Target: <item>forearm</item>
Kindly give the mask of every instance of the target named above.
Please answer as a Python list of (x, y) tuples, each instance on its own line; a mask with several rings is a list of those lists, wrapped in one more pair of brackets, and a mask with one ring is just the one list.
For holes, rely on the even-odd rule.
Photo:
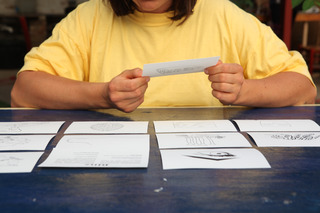
[(101, 108), (110, 108), (111, 106), (107, 102), (103, 96), (105, 92), (107, 85), (106, 83), (92, 83), (76, 81), (55, 76), (42, 72), (25, 71), (25, 72), (20, 73), (14, 86), (11, 93), (11, 103), (12, 107), (29, 107), (49, 109), (78, 109)]
[(308, 78), (300, 74), (292, 72), (283, 72), (263, 79), (255, 80), (246, 79), (243, 84), (242, 88), (237, 99), (234, 103), (236, 105), (241, 105), (259, 107), (278, 107), (298, 105), (307, 104), (312, 104), (315, 102), (316, 92), (316, 88), (312, 84)]

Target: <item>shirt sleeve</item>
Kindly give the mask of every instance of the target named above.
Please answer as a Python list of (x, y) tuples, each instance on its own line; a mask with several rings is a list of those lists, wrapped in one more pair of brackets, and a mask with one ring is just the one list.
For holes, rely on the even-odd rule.
[(244, 69), (244, 74), (247, 79), (261, 79), (275, 74), (281, 72), (296, 72), (306, 76), (313, 82), (305, 61), (300, 53), (296, 51), (289, 51), (283, 41), (277, 37), (270, 27), (260, 22), (256, 17), (241, 10), (234, 5), (230, 4), (226, 13), (229, 27), (232, 31), (231, 37), (236, 43), (241, 63)]
[(51, 36), (38, 47), (33, 48), (25, 57), (25, 63), (20, 72), (27, 70), (38, 71), (43, 71), (55, 75), (68, 78), (75, 80), (88, 81), (89, 63), (90, 39), (93, 16), (93, 1), (90, 1), (81, 5), (55, 26)]

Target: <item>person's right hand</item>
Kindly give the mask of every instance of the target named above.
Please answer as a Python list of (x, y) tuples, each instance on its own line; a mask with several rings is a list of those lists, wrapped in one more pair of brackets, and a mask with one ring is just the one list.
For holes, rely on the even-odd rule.
[(131, 112), (135, 110), (139, 106), (143, 103), (144, 99), (144, 95), (148, 86), (148, 82), (150, 81), (150, 77), (142, 77), (142, 70), (138, 68), (130, 70), (126, 70), (111, 80), (107, 85), (107, 96), (105, 98), (109, 103), (113, 107), (125, 112)]

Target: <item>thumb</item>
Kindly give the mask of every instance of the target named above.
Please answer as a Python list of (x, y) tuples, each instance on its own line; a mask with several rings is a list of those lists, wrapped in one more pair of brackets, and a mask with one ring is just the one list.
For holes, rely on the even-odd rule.
[(223, 63), (223, 62), (219, 59), (216, 65), (224, 64)]

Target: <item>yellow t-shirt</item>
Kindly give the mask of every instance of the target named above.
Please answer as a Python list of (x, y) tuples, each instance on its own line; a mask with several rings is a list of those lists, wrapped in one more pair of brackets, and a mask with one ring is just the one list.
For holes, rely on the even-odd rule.
[[(125, 70), (138, 67), (143, 68), (143, 64), (219, 56), (224, 63), (239, 63), (244, 69), (244, 77), (250, 79), (260, 79), (284, 71), (292, 71), (300, 73), (312, 80), (302, 56), (297, 51), (288, 51), (285, 45), (272, 31), (269, 27), (262, 24), (253, 16), (243, 11), (227, 0), (198, 0), (193, 13), (182, 25), (177, 25), (181, 22), (173, 22), (168, 17), (173, 16), (171, 12), (160, 14), (152, 14), (136, 12), (126, 16), (118, 17), (114, 14), (110, 5), (102, 3), (102, 0), (91, 0), (80, 5), (75, 11), (71, 13), (56, 26), (51, 37), (37, 48), (33, 48), (26, 56), (25, 64), (20, 71), (29, 70), (42, 71), (76, 80), (94, 82), (107, 82)], [(211, 85), (205, 73), (194, 73), (181, 75), (151, 78), (142, 107), (171, 106), (216, 106), (221, 104), (211, 93)]]

